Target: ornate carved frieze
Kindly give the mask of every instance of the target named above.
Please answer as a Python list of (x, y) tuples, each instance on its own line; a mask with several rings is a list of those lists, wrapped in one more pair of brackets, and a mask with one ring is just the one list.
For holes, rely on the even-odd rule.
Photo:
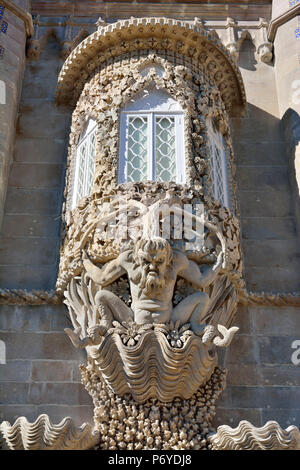
[[(218, 37), (199, 24), (164, 18), (133, 18), (103, 26), (79, 44), (66, 61), (59, 76), (57, 91), (57, 102), (71, 103), (75, 104), (89, 75), (98, 66), (94, 59), (99, 56), (101, 61), (110, 60), (126, 52), (141, 50), (156, 51), (166, 50), (180, 54), (193, 60), (195, 64), (200, 66), (204, 64), (208, 74), (213, 77), (219, 69), (223, 71), (227, 89), (226, 93), (222, 93), (224, 103), (228, 110), (235, 106), (245, 106), (245, 93), (240, 72), (234, 61)], [(76, 81), (76, 87), (72, 86)]]

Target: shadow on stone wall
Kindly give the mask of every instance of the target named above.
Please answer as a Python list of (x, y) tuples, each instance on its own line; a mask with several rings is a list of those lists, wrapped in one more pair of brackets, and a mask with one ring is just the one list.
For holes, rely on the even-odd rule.
[(232, 118), (234, 150), (237, 169), (238, 201), (241, 219), (242, 237), (242, 247), (244, 259), (244, 271), (248, 290), (255, 291), (283, 292), (300, 291), (300, 248), (297, 234), (295, 210), (293, 202), (293, 194), (290, 179), (293, 170), (289, 167), (286, 155), (286, 145), (280, 119), (248, 102), (246, 118)]

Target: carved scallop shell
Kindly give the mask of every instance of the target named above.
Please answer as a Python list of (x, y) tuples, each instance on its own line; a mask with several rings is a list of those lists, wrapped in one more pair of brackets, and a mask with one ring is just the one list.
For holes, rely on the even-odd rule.
[(59, 424), (52, 424), (47, 414), (41, 414), (32, 424), (24, 417), (19, 417), (12, 426), (7, 420), (0, 424), (0, 432), (8, 450), (86, 450), (96, 445), (99, 440), (98, 434), (92, 430), (92, 425), (85, 423), (79, 427), (75, 426), (72, 419), (69, 417), (64, 418)]
[(299, 429), (295, 426), (290, 426), (286, 429), (284, 431), (276, 421), (268, 421), (262, 428), (257, 428), (247, 421), (244, 420), (235, 428), (225, 425), (218, 427), (216, 434), (210, 436), (210, 441), (214, 450), (300, 450), (300, 434)]
[(114, 333), (106, 337), (96, 351), (90, 351), (96, 366), (107, 383), (117, 395), (123, 396), (129, 392), (137, 402), (142, 403), (151, 398), (157, 398), (163, 402), (171, 402), (176, 396), (187, 400), (197, 391), (199, 387), (208, 381), (217, 363), (217, 353), (210, 354), (210, 348), (203, 344), (200, 338), (193, 334), (188, 338), (182, 348), (175, 348), (170, 345), (165, 335), (160, 330), (147, 330), (141, 337), (136, 345), (129, 347), (124, 345), (119, 335)]

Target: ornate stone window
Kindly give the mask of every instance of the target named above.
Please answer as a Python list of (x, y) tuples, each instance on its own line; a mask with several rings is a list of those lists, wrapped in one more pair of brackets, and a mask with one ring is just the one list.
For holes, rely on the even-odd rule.
[(121, 111), (120, 128), (120, 150), (119, 183), (147, 181), (170, 182), (185, 183), (184, 132), (184, 119), (183, 112), (178, 102), (166, 92), (153, 87), (144, 90)]
[(210, 150), (210, 154), (211, 174), (213, 185), (213, 194), (216, 199), (224, 206), (229, 207), (229, 198), (228, 183), (227, 166), (226, 145), (222, 134), (218, 129), (214, 121), (215, 120), (208, 120), (207, 124), (209, 141)]
[(76, 152), (76, 156), (75, 177), (73, 189), (72, 207), (74, 208), (80, 199), (91, 194), (95, 170), (95, 161), (96, 139), (97, 123), (92, 119), (90, 119), (78, 142)]

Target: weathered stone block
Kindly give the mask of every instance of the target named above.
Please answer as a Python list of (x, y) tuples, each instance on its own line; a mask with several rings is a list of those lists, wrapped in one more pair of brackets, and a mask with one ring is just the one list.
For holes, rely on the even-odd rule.
[(294, 266), (287, 268), (281, 268), (271, 269), (267, 267), (252, 267), (245, 270), (245, 277), (247, 289), (251, 291), (268, 292), (276, 292), (280, 293), (285, 292), (295, 292), (300, 290), (300, 281), (298, 278), (298, 269)]
[(5, 421), (9, 421), (12, 425), (16, 419), (21, 416), (25, 416), (28, 420), (33, 422), (38, 416), (37, 411), (37, 407), (34, 405), (28, 405), (24, 404), (20, 405), (16, 404), (8, 404), (6, 405), (0, 405), (0, 422)]
[(28, 383), (10, 382), (0, 382), (0, 404), (32, 404), (29, 400), (28, 402), (29, 385)]
[(264, 423), (268, 421), (273, 420), (277, 421), (280, 425), (284, 429), (292, 425), (299, 427), (300, 419), (300, 409), (293, 409), (285, 408), (284, 401), (280, 409), (270, 408), (261, 410), (262, 415), (262, 419)]
[(249, 311), (248, 306), (243, 305), (239, 304), (238, 307), (236, 318), (234, 324), (239, 327), (239, 331), (238, 334), (248, 334), (248, 335), (252, 333), (252, 325)]
[[(60, 306), (52, 305), (0, 305), (0, 330), (4, 331), (45, 332), (52, 331), (52, 318), (60, 313)], [(62, 328), (59, 332), (63, 332)]]
[(69, 415), (74, 421), (76, 425), (80, 426), (86, 422), (93, 423), (93, 407), (91, 402), (89, 405), (77, 405), (72, 406), (68, 405), (48, 404), (44, 404), (36, 407), (38, 411), (37, 413), (38, 415), (44, 413), (48, 414), (51, 421), (56, 424), (60, 422), (64, 418)]
[(258, 267), (278, 267), (282, 268), (291, 266), (291, 264), (300, 268), (300, 257), (299, 244), (298, 240), (286, 240), (283, 242), (280, 240), (269, 240), (265, 241), (255, 240), (248, 240), (243, 242), (243, 250), (245, 257), (247, 267), (253, 266)]
[(28, 265), (26, 266), (9, 266), (1, 267), (0, 272), (0, 288), (17, 289), (25, 289), (30, 290), (34, 289), (41, 290), (52, 290), (55, 286), (57, 274), (57, 266), (35, 266), (33, 270), (32, 265)]
[(241, 216), (254, 217), (289, 217), (294, 216), (291, 196), (289, 192), (279, 191), (245, 191), (239, 190), (239, 202), (241, 210)]
[(257, 363), (258, 356), (257, 352), (256, 341), (255, 337), (243, 335), (238, 334), (233, 340), (229, 349), (228, 349), (226, 362), (229, 364), (233, 363), (234, 364), (238, 363), (239, 364), (248, 364)]
[(0, 263), (10, 265), (52, 265), (56, 263), (58, 252), (58, 239), (40, 238), (26, 238), (20, 237), (18, 238), (2, 238), (0, 252)]
[(221, 408), (217, 407), (216, 416), (214, 420), (214, 426), (217, 427), (223, 425), (228, 425), (232, 427), (236, 427), (240, 421), (244, 420), (248, 420), (252, 424), (258, 427), (262, 426), (261, 413), (259, 409), (252, 409), (248, 408), (244, 409), (231, 409)]
[(73, 383), (33, 383), (30, 385), (29, 396), (29, 403), (40, 405), (41, 404), (51, 404), (51, 403), (59, 405), (59, 404), (74, 405), (91, 405), (92, 401), (90, 397), (81, 384)]
[(286, 166), (280, 167), (238, 167), (237, 172), (237, 178), (238, 184), (240, 189), (247, 190), (276, 191), (288, 191), (290, 188), (289, 181), (288, 170)]
[(300, 331), (300, 308), (294, 307), (268, 307), (264, 306), (260, 307), (250, 306), (249, 309), (251, 313), (253, 321), (253, 326), (257, 334), (266, 336), (271, 335), (293, 335)]
[(261, 378), (262, 376), (261, 384), (266, 386), (268, 385), (291, 386), (300, 386), (300, 375), (299, 367), (292, 364), (288, 365), (273, 366), (267, 367), (265, 366), (261, 367)]
[(32, 381), (37, 382), (72, 382), (72, 374), (74, 363), (67, 361), (51, 361), (37, 360), (32, 362)]
[(271, 142), (240, 142), (236, 141), (234, 145), (235, 158), (238, 166), (244, 165), (247, 166), (286, 165), (287, 161), (285, 155), (285, 144), (278, 142), (275, 143)]
[(7, 360), (18, 359), (34, 359), (38, 360), (42, 358), (45, 360), (49, 359), (58, 360), (77, 360), (78, 356), (66, 334), (64, 333), (10, 333), (6, 332), (1, 334), (1, 338), (6, 344)]
[(264, 218), (254, 217), (252, 218), (243, 218), (241, 222), (242, 228), (242, 235), (244, 239), (249, 240), (281, 240), (282, 247), (284, 245), (283, 240), (292, 240), (296, 239), (296, 227), (294, 218), (286, 218), (282, 219), (278, 218)]
[(70, 121), (67, 115), (59, 112), (57, 108), (50, 102), (42, 100), (32, 100), (24, 102), (20, 111), (21, 113), (19, 121), (18, 132), (22, 137), (27, 137), (34, 138), (32, 137), (55, 139), (65, 139), (69, 131)]
[(251, 364), (245, 364), (241, 361), (240, 363), (232, 364), (228, 367), (227, 386), (236, 385), (236, 386), (243, 385), (247, 385), (251, 386), (256, 385), (262, 385), (262, 374), (259, 367), (257, 363)]
[[(23, 360), (21, 361), (9, 361), (5, 364), (1, 364), (0, 367), (1, 374), (0, 377), (0, 382), (29, 382), (31, 375), (31, 362)], [(1, 338), (1, 331), (0, 333), (0, 340)]]
[(46, 138), (39, 139), (23, 138), (19, 137), (16, 139), (15, 154), (15, 159), (17, 162), (38, 163), (62, 163), (66, 155), (66, 148), (65, 141), (60, 139), (44, 139)]
[(38, 216), (13, 214), (14, 215), (5, 215), (1, 233), (2, 237), (6, 238), (21, 237), (47, 237), (51, 238), (58, 237), (60, 232), (60, 220), (57, 219), (57, 217), (42, 216)]
[(283, 407), (283, 404), (289, 403), (289, 408), (299, 409), (300, 387), (278, 387), (274, 386), (266, 387), (231, 386), (230, 389), (233, 408), (262, 408), (279, 409)]
[[(260, 356), (262, 364), (292, 364), (291, 357), (294, 351), (295, 350), (291, 348), (293, 341), (299, 339), (299, 335), (297, 338), (297, 332), (295, 329), (294, 336), (279, 336), (277, 332), (277, 336), (262, 337), (258, 337), (258, 342), (260, 350)], [(277, 330), (280, 332), (280, 329)]]
[(22, 214), (51, 215), (58, 215), (61, 208), (61, 203), (60, 198), (56, 191), (52, 190), (29, 190), (14, 188), (8, 188), (6, 204), (6, 213), (9, 214), (15, 213)]
[(18, 163), (14, 163), (10, 174), (9, 183), (10, 187), (15, 187), (27, 189), (30, 188), (45, 188), (47, 189), (58, 188), (61, 186), (62, 174), (62, 165), (52, 164)]
[(234, 141), (247, 142), (255, 142), (282, 141), (280, 134), (279, 119), (275, 118), (267, 113), (262, 113), (259, 120), (250, 118), (234, 119), (233, 136)]

